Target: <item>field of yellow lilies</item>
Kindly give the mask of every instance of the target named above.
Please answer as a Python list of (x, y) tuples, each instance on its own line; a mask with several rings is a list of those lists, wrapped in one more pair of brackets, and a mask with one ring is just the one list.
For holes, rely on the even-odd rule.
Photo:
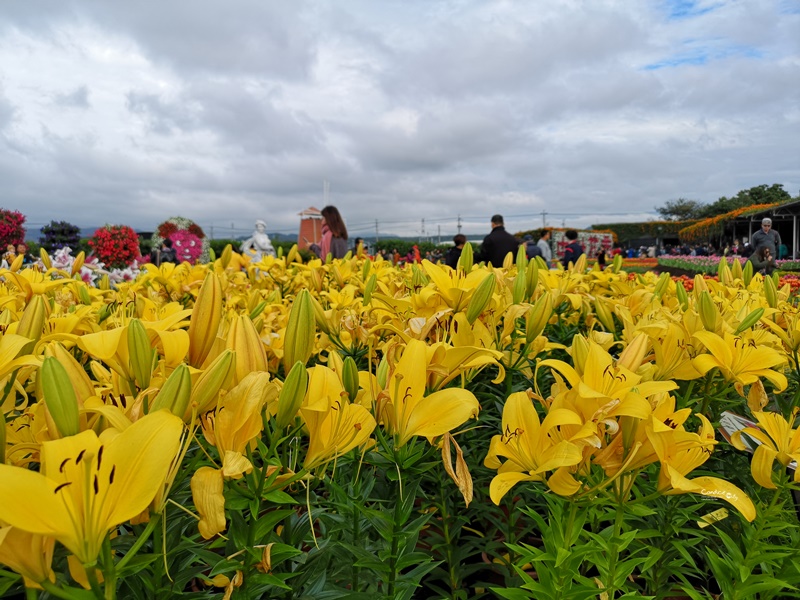
[(582, 260), (565, 270), (510, 255), (501, 270), (474, 264), (468, 245), (456, 270), (427, 262), (400, 267), (364, 256), (304, 263), (296, 252), (244, 266), (230, 248), (207, 265), (146, 265), (134, 282), (86, 284), (77, 273), (54, 268), (43, 255), (43, 268), (0, 269), (0, 596), (9, 598), (122, 599), (175, 598), (453, 599), (800, 598), (799, 532), (797, 515), (800, 385), (800, 316), (792, 287), (723, 260), (715, 280), (697, 276), (690, 291), (667, 273), (629, 276), (617, 261), (604, 272)]

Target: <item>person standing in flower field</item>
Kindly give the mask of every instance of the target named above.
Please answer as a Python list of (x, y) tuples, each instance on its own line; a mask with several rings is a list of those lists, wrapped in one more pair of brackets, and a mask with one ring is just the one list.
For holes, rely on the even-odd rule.
[(329, 205), (322, 209), (321, 214), (323, 218), (321, 248), (321, 257), (324, 261), (329, 253), (330, 253), (334, 259), (342, 259), (347, 253), (347, 242), (348, 236), (346, 227), (338, 210), (335, 206)]
[(548, 266), (552, 266), (553, 256), (552, 250), (550, 245), (550, 241), (552, 233), (550, 229), (541, 229), (537, 244), (541, 251), (541, 254)]
[(507, 232), (504, 227), (504, 220), (501, 215), (497, 214), (491, 217), (491, 225), (492, 231), (484, 238), (478, 260), (488, 263), (497, 268), (502, 267), (505, 257), (510, 253), (515, 256), (519, 244), (518, 240), (512, 235)]
[(751, 244), (755, 254), (763, 247), (768, 248), (772, 257), (777, 257), (781, 243), (781, 239), (779, 234), (776, 230), (772, 229), (772, 222), (770, 218), (763, 218), (762, 223), (761, 230), (753, 234), (751, 240)]
[(566, 239), (570, 241), (566, 247), (562, 263), (566, 269), (570, 262), (574, 264), (578, 259), (579, 257), (585, 253), (583, 246), (577, 241), (578, 235), (577, 231), (573, 230), (566, 230), (565, 235)]

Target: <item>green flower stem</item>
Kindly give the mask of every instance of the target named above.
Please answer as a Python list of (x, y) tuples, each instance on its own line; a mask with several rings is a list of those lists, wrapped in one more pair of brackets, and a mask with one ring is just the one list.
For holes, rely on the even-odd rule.
[(80, 590), (67, 586), (57, 585), (47, 580), (45, 580), (38, 583), (52, 596), (66, 600), (86, 600), (87, 594), (84, 590)]
[(116, 600), (116, 592), (117, 572), (113, 560), (110, 541), (110, 537), (107, 535), (103, 542), (103, 564), (105, 600)]
[(90, 587), (92, 591), (99, 600), (104, 600), (104, 594), (100, 587), (100, 585), (97, 577), (96, 568), (93, 566), (85, 566), (85, 570)]
[(26, 600), (37, 600), (38, 598), (38, 593), (36, 589), (27, 587), (25, 589), (26, 596)]
[(161, 517), (160, 514), (150, 515), (150, 519), (142, 533), (136, 537), (136, 541), (128, 551), (116, 565), (116, 570), (117, 572), (121, 571), (136, 554), (146, 542), (156, 527)]
[(403, 503), (401, 479), (398, 479), (397, 492), (394, 509), (392, 528), (389, 581), (388, 582), (388, 598), (394, 599), (396, 587), (398, 555), (399, 551), (399, 535), (402, 529), (400, 522), (402, 515), (402, 509)]

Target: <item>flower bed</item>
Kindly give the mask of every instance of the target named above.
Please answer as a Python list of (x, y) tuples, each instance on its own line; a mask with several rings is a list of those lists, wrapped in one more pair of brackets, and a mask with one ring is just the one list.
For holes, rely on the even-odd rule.
[(785, 468), (800, 456), (797, 421), (800, 313), (791, 296), (792, 283), (722, 266), (718, 280), (700, 277), (677, 284), (668, 274), (628, 274), (618, 261), (604, 271), (588, 270), (582, 258), (571, 271), (545, 269), (523, 259), (507, 270), (473, 266), (468, 245), (457, 271), (426, 262), (399, 268), (379, 259), (298, 262), (296, 250), (243, 270), (229, 248), (213, 264), (147, 265), (135, 280), (100, 290), (71, 277), (61, 264), (39, 269), (0, 270), (0, 295), (6, 299), (0, 351), (5, 384), (0, 516), (0, 593), (70, 598), (261, 597), (480, 597), (488, 589), (505, 598), (604, 597), (794, 597), (800, 574), (795, 556), (797, 519), (792, 503), (795, 473)]

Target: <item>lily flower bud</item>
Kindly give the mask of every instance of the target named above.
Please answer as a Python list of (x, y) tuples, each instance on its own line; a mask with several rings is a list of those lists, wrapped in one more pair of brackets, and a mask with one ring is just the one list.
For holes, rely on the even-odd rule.
[(743, 275), (742, 266), (737, 256), (736, 258), (735, 256), (733, 262), (730, 268), (731, 270), (731, 274), (733, 281), (737, 280), (743, 280)]
[(760, 307), (750, 312), (741, 322), (735, 331), (734, 335), (739, 335), (754, 325), (760, 320), (766, 310), (762, 307)]
[(377, 276), (373, 273), (369, 278), (365, 286), (364, 297), (361, 305), (366, 306), (370, 304), (372, 295), (377, 285)]
[(467, 242), (464, 246), (457, 264), (457, 269), (463, 271), (466, 275), (471, 272), (474, 262), (473, 249), (471, 243)]
[(240, 315), (232, 321), (225, 348), (236, 351), (236, 363), (235, 370), (237, 383), (242, 381), (249, 373), (267, 371), (267, 359), (264, 345), (252, 320), (246, 315)]
[(763, 289), (765, 298), (770, 308), (777, 308), (778, 298), (778, 294), (776, 285), (774, 279), (770, 276), (765, 276), (763, 282)]
[(663, 272), (660, 276), (655, 286), (654, 291), (654, 295), (660, 300), (669, 288), (669, 284), (671, 280), (670, 272)]
[(598, 319), (608, 332), (613, 334), (616, 330), (612, 313), (607, 306), (605, 301), (600, 298), (595, 298), (594, 302), (595, 314)]
[(678, 281), (676, 284), (676, 296), (679, 302), (682, 311), (686, 311), (689, 306), (689, 298), (685, 288), (682, 282)]
[(747, 288), (750, 284), (754, 273), (753, 266), (752, 262), (748, 260), (745, 264), (742, 270), (742, 276), (743, 282)]
[(80, 429), (79, 409), (74, 389), (71, 383), (66, 369), (54, 357), (45, 357), (40, 372), (41, 381), (45, 404), (60, 435), (66, 437), (78, 434)]
[(711, 333), (715, 333), (720, 320), (720, 316), (711, 296), (707, 290), (700, 293), (699, 308), (699, 312), (701, 320), (705, 329)]
[(308, 373), (303, 362), (297, 361), (290, 370), (283, 384), (278, 400), (278, 405), (276, 419), (276, 424), (279, 429), (284, 429), (293, 422), (302, 403), (307, 392), (309, 379)]
[(731, 285), (733, 277), (729, 266), (725, 257), (721, 257), (719, 262), (717, 271), (718, 277), (719, 282), (724, 285)]
[(187, 409), (191, 395), (191, 378), (188, 367), (184, 364), (180, 364), (172, 373), (168, 378), (155, 398), (148, 412), (152, 413), (165, 408), (178, 417), (183, 417)]
[(236, 352), (227, 348), (207, 367), (197, 380), (192, 389), (191, 401), (196, 404), (198, 415), (214, 407), (220, 390), (228, 388), (232, 381), (236, 365)]
[(524, 271), (527, 267), (527, 263), (528, 261), (526, 251), (526, 244), (520, 244), (517, 251), (516, 264), (518, 271), (522, 270)]
[(493, 295), (496, 279), (495, 273), (492, 273), (479, 284), (468, 304), (466, 314), (467, 319), (470, 325), (474, 323), (489, 304)]
[(622, 267), (623, 263), (622, 253), (620, 253), (615, 256), (612, 263), (611, 269), (614, 274), (620, 273), (619, 272)]
[(342, 375), (342, 381), (344, 389), (348, 393), (351, 403), (356, 400), (359, 389), (359, 378), (357, 365), (352, 357), (348, 356), (343, 362)]
[(85, 261), (85, 252), (81, 250), (75, 258), (72, 265), (71, 271), (71, 275), (73, 276), (79, 273)]
[(35, 343), (41, 338), (48, 315), (47, 304), (43, 296), (39, 295), (34, 295), (26, 307), (18, 324), (16, 333), (31, 340)]
[(385, 355), (384, 355), (379, 364), (376, 370), (376, 377), (378, 385), (380, 389), (385, 389), (388, 381), (389, 368), (389, 364), (387, 359)]
[(208, 355), (216, 339), (222, 317), (222, 291), (220, 279), (215, 273), (209, 271), (199, 291), (191, 316), (188, 332), (190, 340), (189, 356), (188, 361), (191, 366), (200, 368)]
[(302, 290), (296, 297), (291, 309), (286, 329), (284, 344), (284, 371), (288, 372), (297, 361), (301, 362), (305, 365), (313, 352), (314, 348), (316, 330), (315, 325), (315, 313), (313, 304), (308, 290)]
[(644, 333), (640, 333), (633, 339), (621, 353), (617, 361), (617, 365), (625, 368), (635, 373), (642, 364), (648, 348), (649, 336)]
[(39, 252), (40, 258), (46, 270), (52, 269), (52, 265), (49, 254), (47, 252), (44, 247), (41, 247)]
[(526, 343), (530, 344), (534, 339), (540, 335), (545, 328), (552, 314), (553, 309), (552, 296), (548, 293), (544, 293), (528, 311), (526, 317)]
[(513, 304), (519, 304), (525, 300), (527, 289), (526, 269), (519, 269), (515, 277), (512, 295)]
[(143, 325), (139, 319), (132, 319), (129, 324), (127, 330), (127, 340), (132, 372), (139, 389), (143, 390), (149, 387), (153, 369), (157, 359), (157, 353), (152, 347), (147, 333)]

